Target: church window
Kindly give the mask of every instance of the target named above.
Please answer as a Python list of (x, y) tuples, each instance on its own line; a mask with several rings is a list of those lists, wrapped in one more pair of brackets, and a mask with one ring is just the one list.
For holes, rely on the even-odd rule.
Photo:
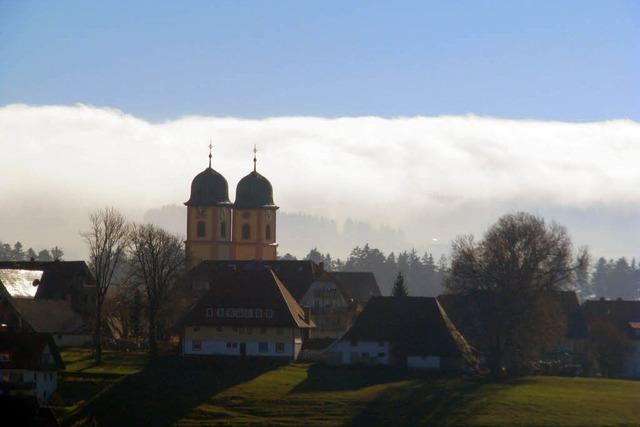
[(242, 239), (244, 240), (248, 240), (251, 238), (251, 234), (250, 225), (246, 223), (242, 225)]
[(220, 237), (222, 238), (226, 238), (226, 221), (225, 223), (224, 221), (220, 223)]
[(199, 238), (205, 237), (205, 222), (201, 221), (200, 220), (197, 224), (197, 237), (201, 237)]
[(266, 225), (266, 230), (265, 234), (266, 240), (271, 240), (271, 229), (270, 225)]

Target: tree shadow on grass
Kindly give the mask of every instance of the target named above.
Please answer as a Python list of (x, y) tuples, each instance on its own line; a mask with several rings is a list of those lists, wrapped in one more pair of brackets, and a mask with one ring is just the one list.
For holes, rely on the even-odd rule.
[(467, 414), (460, 410), (474, 397), (478, 389), (486, 382), (477, 380), (466, 380), (459, 378), (434, 377), (429, 379), (417, 379), (408, 385), (391, 387), (383, 392), (362, 411), (352, 422), (353, 426), (390, 425), (427, 425), (431, 426), (450, 425), (464, 425)]
[(285, 362), (274, 360), (239, 360), (228, 358), (217, 358), (187, 359), (177, 356), (166, 356), (147, 366), (138, 373), (127, 376), (98, 399), (89, 404), (78, 418), (95, 417), (99, 426), (163, 426), (172, 424), (188, 415), (192, 410), (215, 395), (233, 386), (250, 380), (268, 371), (282, 366)]
[(389, 367), (333, 367), (320, 364), (316, 364), (309, 367), (307, 374), (307, 378), (296, 386), (290, 393), (321, 392), (346, 391), (355, 390), (375, 385), (399, 381), (411, 378), (415, 378), (416, 374), (408, 370)]

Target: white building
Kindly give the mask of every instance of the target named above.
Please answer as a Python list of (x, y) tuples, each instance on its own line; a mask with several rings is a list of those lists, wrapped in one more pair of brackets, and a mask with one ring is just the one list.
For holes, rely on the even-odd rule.
[(308, 330), (314, 326), (313, 322), (271, 270), (252, 271), (230, 271), (216, 280), (186, 317), (184, 323), (182, 349), (184, 355), (216, 355), (258, 357), (280, 357), (295, 360), (299, 355), (303, 341), (308, 335)]
[(64, 369), (64, 365), (54, 341), (50, 334), (32, 333), (18, 333), (0, 332), (0, 394), (35, 396), (40, 404), (46, 403), (57, 389), (57, 371)]
[(435, 298), (423, 297), (372, 297), (350, 330), (338, 341), (327, 350), (327, 362), (339, 365), (394, 365), (441, 370), (461, 370), (470, 365), (474, 367), (477, 363), (472, 353), (471, 348), (447, 317), (445, 312)]

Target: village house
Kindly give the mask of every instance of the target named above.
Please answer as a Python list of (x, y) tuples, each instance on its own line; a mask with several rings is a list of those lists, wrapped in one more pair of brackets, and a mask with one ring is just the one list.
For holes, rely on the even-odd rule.
[(208, 289), (186, 316), (183, 323), (182, 351), (184, 355), (216, 355), (262, 357), (275, 357), (296, 360), (301, 350), (303, 342), (308, 336), (314, 324), (309, 317), (272, 270), (229, 271), (220, 275), (210, 284)]
[[(559, 338), (555, 344), (541, 350), (541, 356), (543, 360), (556, 362), (566, 366), (579, 366), (582, 370), (588, 363), (587, 359), (589, 337), (588, 330), (582, 308), (575, 292), (571, 291), (547, 292), (545, 299), (549, 309), (553, 309), (551, 313), (558, 319), (558, 323), (562, 328), (559, 332)], [(480, 294), (472, 295), (445, 294), (438, 296), (438, 300), (456, 327), (479, 354), (480, 361), (484, 363), (489, 353), (489, 344), (491, 337), (487, 336), (481, 314), (483, 310), (487, 310), (489, 306), (485, 299), (486, 295)]]
[(65, 368), (57, 347), (50, 334), (36, 333), (22, 333), (0, 332), (0, 394), (4, 396), (35, 396), (40, 404), (46, 403), (57, 389), (57, 372)]
[(431, 297), (372, 297), (349, 331), (338, 341), (329, 348), (326, 353), (327, 363), (339, 365), (391, 365), (447, 371), (451, 370), (460, 371), (469, 367), (475, 367), (477, 363), (471, 348), (448, 318), (445, 312), (436, 299)]
[(603, 298), (599, 300), (589, 300), (584, 303), (584, 314), (591, 329), (596, 324), (611, 326), (613, 333), (618, 333), (629, 347), (628, 351), (619, 372), (610, 372), (609, 374), (616, 376), (628, 378), (640, 378), (640, 301), (620, 300), (606, 300)]
[(228, 271), (255, 271), (272, 270), (301, 307), (309, 311), (316, 327), (311, 330), (309, 338), (327, 344), (340, 337), (346, 332), (371, 296), (380, 296), (380, 291), (372, 273), (355, 272), (345, 273), (327, 272), (323, 266), (307, 260), (301, 261), (277, 260), (273, 261), (204, 261), (190, 271), (193, 294), (200, 297), (214, 283), (227, 276)]
[(11, 262), (0, 262), (0, 325), (13, 332), (28, 332), (51, 333), (58, 347), (78, 346), (89, 345), (92, 341), (91, 325), (95, 310), (95, 282), (85, 263), (81, 261), (66, 262), (62, 261), (43, 262), (31, 261)]

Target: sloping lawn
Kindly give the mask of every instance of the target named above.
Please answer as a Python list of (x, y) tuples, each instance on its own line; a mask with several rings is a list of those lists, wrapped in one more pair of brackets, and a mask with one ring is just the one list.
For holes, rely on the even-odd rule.
[(145, 366), (146, 358), (141, 354), (109, 354), (104, 365), (95, 368), (80, 351), (64, 353), (71, 374), (65, 374), (60, 389), (63, 401), (74, 405), (58, 407), (59, 413), (67, 425), (79, 424), (94, 416), (101, 426), (169, 425), (190, 426), (219, 425), (406, 425), (539, 426), (640, 425), (640, 382), (580, 378), (534, 377), (499, 383), (440, 376), (394, 369), (342, 369), (303, 364), (284, 364), (273, 361), (246, 361), (227, 359), (185, 360), (176, 356), (164, 357), (154, 364)]

